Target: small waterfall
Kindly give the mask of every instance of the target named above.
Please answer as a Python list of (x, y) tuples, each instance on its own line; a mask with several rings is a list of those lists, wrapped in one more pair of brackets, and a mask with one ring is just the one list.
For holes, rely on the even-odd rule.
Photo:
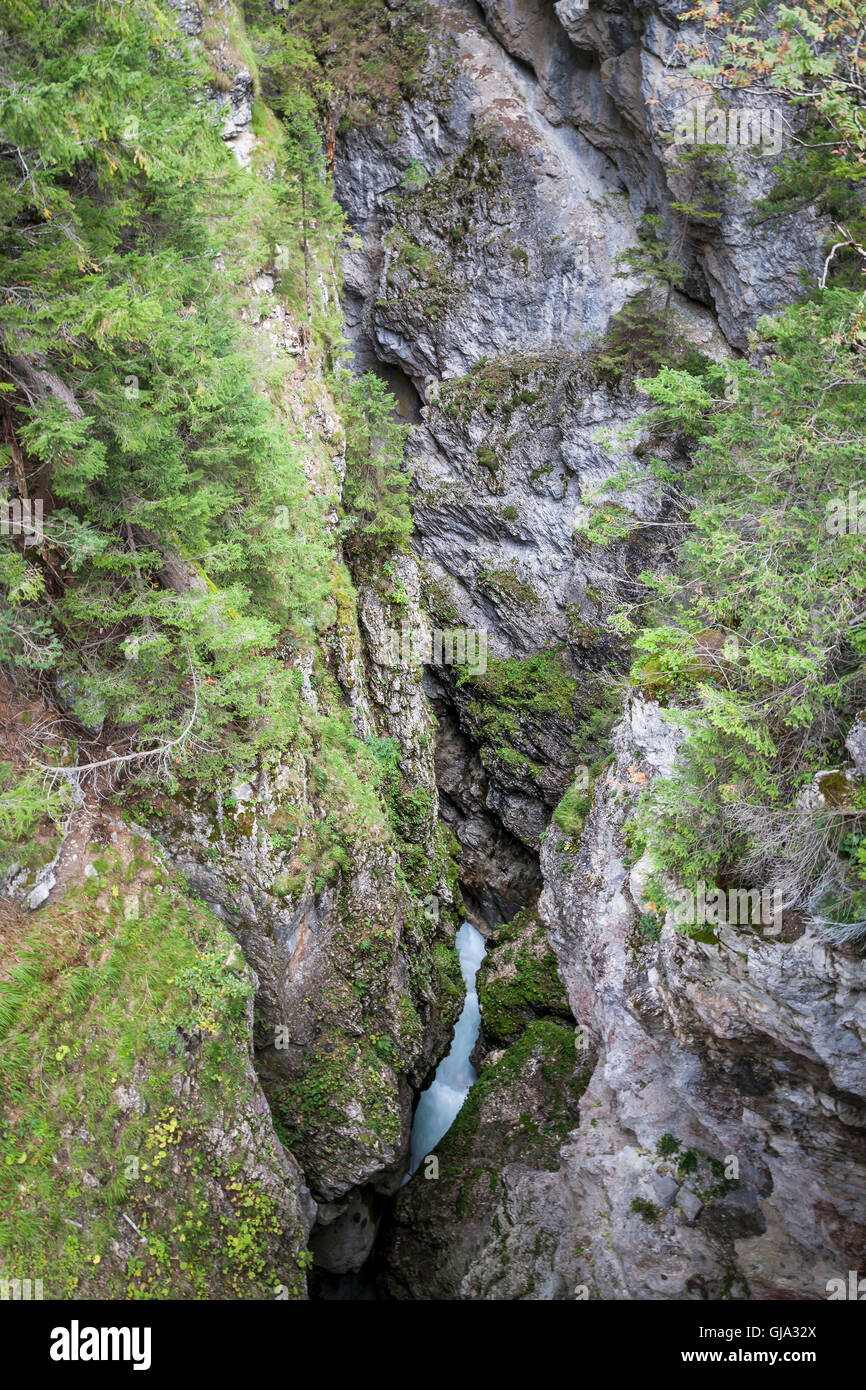
[(456, 940), (462, 974), (466, 988), (465, 1006), (455, 1027), (450, 1051), (440, 1063), (430, 1086), (421, 1095), (413, 1122), (410, 1145), (410, 1169), (405, 1181), (415, 1172), (426, 1155), (430, 1153), (450, 1128), (478, 1075), (470, 1061), (480, 1027), (480, 1011), (475, 981), (487, 948), (484, 939), (479, 931), (468, 922), (459, 929)]

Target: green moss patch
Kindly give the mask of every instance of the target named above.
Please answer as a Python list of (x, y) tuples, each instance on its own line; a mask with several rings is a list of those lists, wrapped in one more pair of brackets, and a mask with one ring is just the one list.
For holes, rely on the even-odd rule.
[(544, 1016), (554, 1015), (563, 1020), (571, 1020), (570, 1008), (559, 976), (557, 960), (549, 944), (544, 928), (533, 914), (524, 912), (495, 931), (479, 974), (478, 990), (485, 1047), (509, 1046), (520, 1037), (529, 1024)]

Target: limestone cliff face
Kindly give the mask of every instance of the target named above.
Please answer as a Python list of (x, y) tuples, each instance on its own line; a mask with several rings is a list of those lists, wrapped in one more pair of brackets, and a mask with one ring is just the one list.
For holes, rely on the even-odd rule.
[[(676, 742), (658, 707), (635, 698), (614, 736), (617, 765), (596, 787), (596, 800), (577, 859), (557, 852), (552, 837), (541, 856), (547, 884), (540, 904), (576, 1017), (585, 1023), (598, 1050), (598, 1063), (581, 1105), (581, 1126), (563, 1148), (563, 1179), (581, 1211), (584, 1253), (576, 1273), (603, 1297), (701, 1297), (727, 1280), (759, 1298), (821, 1298), (828, 1281), (863, 1250), (862, 1192), (866, 1178), (866, 1077), (863, 1065), (866, 970), (861, 956), (830, 949), (813, 928), (787, 922), (777, 938), (758, 928), (721, 926), (716, 944), (688, 939), (667, 920), (656, 943), (641, 932), (646, 866), (630, 865), (621, 830), (643, 779), (666, 774)], [(717, 1180), (706, 1179), (681, 1156), (688, 1151), (715, 1161)], [(653, 1203), (658, 1219), (646, 1222), (632, 1211), (634, 1197)], [(726, 1191), (718, 1172), (726, 1169), (739, 1175)]]
[[(349, 130), (339, 152), (336, 190), (364, 244), (346, 255), (347, 320), (366, 350), (403, 368), (423, 391), (426, 379), (462, 375), (483, 355), (564, 345), (572, 336), (600, 331), (634, 286), (613, 276), (616, 255), (633, 242), (637, 218), (650, 207), (673, 220), (670, 204), (689, 193), (682, 146), (671, 141), (683, 107), (709, 99), (686, 80), (678, 44), (696, 35), (678, 21), (679, 3), (612, 0), (586, 8), (569, 0), (486, 0), (480, 9), (466, 0), (438, 0), (431, 6), (433, 43), (426, 87), (389, 125)], [(815, 276), (821, 268), (815, 213), (751, 225), (749, 205), (768, 192), (773, 180), (774, 150), (797, 124), (791, 111), (779, 111), (779, 136), (729, 152), (741, 180), (720, 189), (719, 217), (694, 221), (680, 250), (690, 267), (686, 287), (689, 297), (711, 310), (730, 344), (741, 348), (758, 317), (798, 294), (801, 269)], [(418, 232), (431, 256), (407, 261), (404, 240)]]
[[(606, 0), (599, 6), (585, 6), (576, 0), (481, 0), (492, 33), (514, 57), (531, 66), (540, 87), (539, 108), (555, 126), (575, 127), (583, 138), (612, 161), (635, 212), (651, 206), (671, 216), (670, 203), (693, 194), (681, 149), (671, 144), (678, 116), (689, 103), (708, 103), (708, 92), (685, 78), (680, 43), (698, 38), (696, 29), (678, 18), (684, 12), (677, 0)], [(749, 218), (751, 201), (767, 195), (774, 179), (771, 149), (782, 147), (798, 124), (795, 115), (779, 108), (776, 139), (771, 130), (762, 146), (738, 149), (732, 159), (742, 182), (730, 185), (720, 201), (720, 217), (692, 228), (683, 248), (689, 267), (687, 294), (712, 308), (728, 342), (741, 349), (758, 316), (797, 297), (801, 268), (816, 277), (821, 270), (815, 211), (790, 216), (771, 229)], [(743, 198), (742, 186), (748, 180), (750, 199)], [(750, 107), (747, 93), (738, 104)]]
[[(564, 1080), (548, 1094), (549, 1074), (525, 1063), (506, 1074), (497, 1053), (487, 1060), (471, 1115), (441, 1147), (442, 1184), (415, 1178), (398, 1201), (390, 1240), (392, 1289), (399, 1296), (616, 1299), (823, 1298), (828, 1280), (856, 1266), (864, 1246), (862, 1196), (866, 1179), (866, 1077), (862, 1061), (866, 1024), (866, 968), (861, 956), (830, 948), (811, 928), (788, 923), (777, 940), (758, 928), (722, 926), (715, 943), (690, 940), (666, 920), (656, 941), (646, 930), (646, 865), (631, 856), (621, 834), (641, 787), (671, 769), (677, 741), (658, 706), (635, 697), (614, 734), (615, 763), (594, 788), (594, 803), (577, 853), (549, 834), (540, 855), (545, 884), (539, 906), (579, 1030), (568, 1085), (573, 1087), (588, 1057), (592, 1075), (579, 1100), (579, 1123), (562, 1138), (553, 1158), (502, 1143), (502, 1115), (511, 1113), (514, 1133), (547, 1121), (568, 1094)], [(470, 1198), (454, 1176), (454, 1151), (468, 1129), (472, 1146), (461, 1180), (479, 1185)]]
[[(442, 666), (428, 672), (428, 688), (442, 729), (439, 776), (445, 816), (464, 846), (463, 873), (477, 913), (491, 922), (518, 903), (534, 879), (525, 855), (535, 855), (549, 814), (567, 786), (589, 715), (599, 703), (598, 673), (618, 669), (617, 642), (604, 625), (611, 604), (629, 598), (641, 569), (665, 564), (666, 530), (638, 526), (667, 517), (663, 495), (610, 490), (635, 446), (617, 437), (646, 407), (594, 364), (601, 335), (638, 281), (618, 273), (617, 256), (636, 243), (638, 218), (651, 206), (671, 221), (670, 200), (685, 197), (663, 136), (685, 98), (671, 66), (677, 35), (672, 15), (643, 5), (592, 9), (529, 3), (477, 7), (453, 0), (431, 6), (431, 56), (420, 88), (385, 124), (351, 128), (337, 144), (336, 191), (358, 235), (344, 253), (346, 316), (359, 367), (375, 363), (410, 378), (424, 407), (410, 443), (418, 556), (433, 621), (486, 631), (493, 662), (558, 650), (576, 688), (559, 705), (502, 736), (502, 721), (486, 717), (500, 679), (473, 687)], [(718, 361), (739, 345), (758, 315), (794, 293), (800, 268), (812, 268), (814, 240), (806, 228), (744, 233), (745, 204), (733, 198), (722, 219), (693, 226), (683, 248), (689, 297), (676, 296), (676, 323), (683, 345)], [(613, 498), (633, 519), (633, 533), (612, 546), (592, 545), (585, 532), (594, 508)], [(454, 752), (464, 738), (478, 753), (458, 790)], [(766, 177), (761, 157), (747, 150), (735, 157), (751, 180)], [(513, 884), (501, 848), (503, 834), (513, 853)]]
[[(634, 229), (630, 212), (607, 209), (604, 196), (617, 191), (607, 178), (607, 162), (572, 130), (555, 128), (537, 109), (538, 85), (503, 50), (468, 4), (444, 3), (431, 7), (433, 43), (425, 85), (388, 125), (351, 129), (342, 140), (336, 170), (337, 193), (363, 243), (344, 259), (347, 321), (365, 352), (401, 367), (424, 395), (426, 381), (465, 374), (484, 354), (538, 349), (562, 342), (588, 328), (601, 329), (625, 297), (625, 286), (612, 279), (614, 255), (627, 245)], [(426, 255), (411, 251), (416, 236)]]
[[(643, 870), (623, 842), (623, 824), (640, 787), (670, 769), (677, 742), (657, 707), (634, 697), (600, 735), (614, 762), (597, 781), (585, 829), (570, 837), (547, 823), (578, 762), (597, 756), (587, 729), (624, 654), (604, 620), (613, 602), (629, 598), (640, 570), (676, 563), (665, 539), (665, 496), (612, 490), (631, 449), (613, 431), (640, 422), (641, 400), (596, 368), (596, 341), (636, 282), (614, 277), (616, 254), (634, 243), (641, 213), (658, 211), (676, 236), (675, 202), (691, 194), (668, 138), (690, 91), (679, 73), (680, 5), (609, 0), (591, 7), (543, 0), (448, 1), (432, 6), (434, 39), (423, 93), (384, 126), (349, 130), (338, 147), (337, 191), (359, 236), (345, 256), (347, 317), (359, 362), (401, 369), (422, 402), (410, 444), (419, 560), (432, 621), (486, 630), (493, 670), (484, 682), (441, 667), (428, 669), (427, 690), (439, 723), (437, 765), (443, 815), (462, 841), (462, 876), (474, 913), (492, 925), (536, 898), (578, 1028), (576, 1052), (560, 1079), (529, 1033), (524, 1051), (489, 1054), (468, 1111), (442, 1145), (440, 1184), (417, 1175), (399, 1196), (384, 1239), (391, 1291), (398, 1297), (565, 1298), (816, 1298), (863, 1254), (863, 962), (796, 926), (774, 939), (725, 926), (714, 945), (686, 939), (667, 921), (656, 941), (646, 934)], [(801, 272), (815, 276), (820, 239), (814, 218), (753, 226), (748, 209), (772, 184), (772, 159), (745, 147), (732, 155), (749, 196), (735, 182), (722, 187), (721, 218), (692, 220), (679, 252), (688, 270), (676, 308), (683, 340), (715, 360), (742, 349), (758, 317), (797, 296)], [(564, 699), (534, 711), (531, 684), (517, 715), (508, 700), (513, 664), (557, 652)], [(633, 523), (614, 545), (596, 545), (592, 519), (601, 501), (616, 498)], [(575, 1116), (535, 1154), (526, 1131), (575, 1104), (573, 1086), (592, 1071)]]

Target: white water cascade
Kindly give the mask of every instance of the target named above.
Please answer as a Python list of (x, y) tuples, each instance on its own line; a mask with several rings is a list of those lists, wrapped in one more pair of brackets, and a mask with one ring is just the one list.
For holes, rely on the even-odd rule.
[(440, 1062), (431, 1085), (421, 1095), (412, 1126), (410, 1146), (410, 1169), (405, 1182), (415, 1172), (426, 1155), (430, 1153), (450, 1128), (477, 1077), (477, 1073), (469, 1060), (480, 1029), (480, 1011), (476, 987), (476, 976), (486, 951), (485, 939), (468, 921), (458, 930), (456, 942), (466, 994), (463, 1010), (455, 1027), (451, 1048), (447, 1056)]

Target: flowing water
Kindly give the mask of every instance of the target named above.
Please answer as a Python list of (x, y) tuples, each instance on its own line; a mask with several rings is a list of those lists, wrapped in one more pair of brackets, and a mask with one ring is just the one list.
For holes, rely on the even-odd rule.
[(451, 1126), (478, 1074), (469, 1060), (480, 1029), (480, 1010), (476, 987), (476, 976), (486, 951), (484, 938), (468, 921), (458, 931), (456, 942), (466, 993), (464, 1007), (455, 1028), (450, 1051), (439, 1065), (429, 1088), (421, 1094), (414, 1118), (410, 1146), (410, 1169), (406, 1181), (417, 1169), (426, 1155), (432, 1151)]
[[(480, 1029), (480, 1010), (476, 986), (477, 973), (486, 952), (485, 939), (471, 924), (465, 923), (457, 933), (456, 945), (466, 993), (463, 1009), (455, 1027), (450, 1052), (440, 1063), (430, 1087), (421, 1094), (414, 1118), (410, 1142), (410, 1169), (403, 1181), (404, 1185), (450, 1128), (478, 1075), (470, 1060)], [(329, 1274), (320, 1270), (314, 1270), (310, 1293), (313, 1298), (332, 1301), (376, 1300), (383, 1297), (377, 1253), (375, 1249), (361, 1270), (347, 1274)], [(376, 1225), (381, 1219), (381, 1208)]]

